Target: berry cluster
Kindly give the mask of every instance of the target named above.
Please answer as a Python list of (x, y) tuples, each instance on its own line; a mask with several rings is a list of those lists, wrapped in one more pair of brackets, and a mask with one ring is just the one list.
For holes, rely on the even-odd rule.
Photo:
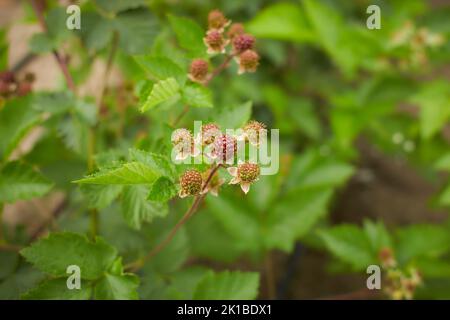
[(387, 271), (387, 275), (385, 281), (384, 291), (389, 298), (396, 300), (400, 300), (405, 299), (412, 300), (416, 289), (422, 282), (421, 276), (417, 269), (411, 268), (406, 272), (397, 267), (397, 262), (390, 248), (382, 248), (379, 253), (379, 257), (382, 267)]
[[(260, 173), (260, 168), (258, 163), (239, 161), (236, 167), (226, 165), (225, 163), (233, 163), (236, 159), (238, 139), (245, 141), (258, 147), (260, 142), (260, 137), (266, 134), (266, 128), (264, 124), (256, 121), (251, 121), (243, 127), (241, 135), (237, 136), (222, 133), (218, 125), (214, 123), (209, 123), (202, 126), (198, 135), (195, 138), (188, 129), (182, 128), (176, 130), (172, 136), (172, 141), (174, 148), (176, 160), (185, 159), (189, 157), (205, 156), (212, 162), (216, 164), (220, 167), (227, 167), (228, 171), (232, 178), (229, 184), (239, 184), (245, 193), (249, 191), (250, 185), (258, 180)], [(189, 195), (194, 196), (210, 191), (213, 195), (217, 195), (219, 188), (224, 182), (221, 178), (220, 180), (210, 169), (202, 173), (195, 170), (187, 170), (180, 178), (180, 189), (179, 196), (184, 197)], [(212, 175), (208, 181), (210, 174)]]
[[(212, 10), (208, 16), (208, 29), (203, 40), (207, 48), (207, 53), (212, 55), (219, 54), (226, 54), (229, 59), (234, 58), (239, 65), (238, 74), (249, 72), (255, 72), (259, 63), (259, 54), (254, 50), (255, 38), (251, 35), (246, 33), (242, 24), (238, 23), (233, 23), (225, 17), (221, 11), (217, 10)], [(204, 84), (210, 79), (209, 69), (209, 65), (207, 61), (202, 59), (194, 59), (191, 63), (188, 78), (192, 81)], [(231, 49), (227, 48), (231, 43)]]
[(399, 59), (394, 59), (394, 61), (383, 61), (385, 64), (394, 63), (402, 70), (407, 70), (412, 67), (421, 67), (426, 66), (429, 62), (429, 57), (428, 50), (434, 48), (440, 47), (445, 44), (446, 38), (441, 34), (432, 32), (425, 27), (417, 27), (412, 21), (408, 21), (391, 36), (389, 43), (390, 48), (405, 50), (407, 53), (406, 57)]
[(24, 78), (20, 80), (17, 79), (13, 72), (9, 71), (0, 72), (0, 97), (7, 99), (7, 98), (11, 98), (17, 96), (23, 96), (31, 92), (32, 88), (32, 84), (34, 81), (34, 74), (26, 74)]

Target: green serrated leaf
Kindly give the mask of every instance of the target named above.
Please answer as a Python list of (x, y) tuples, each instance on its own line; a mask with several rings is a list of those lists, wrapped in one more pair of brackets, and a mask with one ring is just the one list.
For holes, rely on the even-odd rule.
[(151, 184), (157, 180), (160, 176), (159, 172), (152, 168), (142, 163), (138, 162), (132, 162), (123, 164), (118, 167), (107, 170), (102, 170), (99, 172), (76, 181), (73, 182), (77, 183), (100, 184), (136, 185), (134, 184)]
[(265, 239), (266, 245), (272, 248), (278, 248), (288, 252), (292, 250), (296, 240), (307, 234), (310, 230), (327, 212), (327, 206), (332, 194), (331, 190), (326, 189), (322, 190), (315, 190), (298, 192), (294, 191), (281, 199), (277, 203), (270, 211), (268, 219), (268, 234)]
[(198, 24), (191, 20), (187, 18), (174, 16), (175, 15), (168, 15), (169, 21), (177, 37), (178, 42), (180, 46), (184, 49), (188, 50), (193, 57), (202, 57), (206, 55), (206, 48), (203, 42), (204, 32)]
[(25, 135), (36, 125), (41, 121), (41, 116), (36, 110), (31, 107), (32, 103), (32, 97), (27, 96), (8, 101), (0, 111), (0, 159), (6, 159), (17, 146)]
[(102, 209), (108, 206), (118, 197), (122, 190), (122, 185), (105, 185), (87, 184), (83, 184), (79, 187), (81, 191), (87, 200), (88, 206), (90, 208)]
[(46, 273), (59, 277), (67, 277), (66, 271), (68, 266), (73, 265), (80, 267), (82, 279), (94, 280), (100, 277), (111, 265), (114, 261), (117, 255), (117, 251), (100, 238), (96, 238), (96, 242), (91, 242), (86, 237), (79, 234), (66, 232), (64, 233), (51, 233), (48, 237), (41, 239), (30, 246), (21, 250), (21, 255), (38, 269)]
[(130, 226), (139, 230), (143, 222), (151, 222), (156, 217), (163, 217), (168, 214), (168, 209), (166, 205), (156, 202), (152, 202), (147, 199), (149, 192), (147, 186), (128, 186), (124, 188), (122, 198), (122, 212), (125, 220)]
[(152, 201), (161, 202), (166, 202), (173, 198), (177, 193), (177, 188), (173, 181), (165, 177), (161, 177), (150, 187), (150, 191), (148, 196), (148, 200)]
[(149, 52), (151, 49), (153, 41), (159, 31), (159, 25), (156, 17), (148, 10), (140, 10), (130, 10), (119, 14), (112, 20), (113, 26), (119, 35), (119, 45), (127, 54), (143, 54)]
[(234, 107), (230, 107), (221, 109), (218, 113), (217, 117), (217, 123), (223, 128), (228, 128), (233, 129), (242, 127), (246, 122), (250, 119), (252, 111), (252, 102), (249, 101), (241, 105)]
[(247, 26), (248, 31), (259, 38), (265, 38), (283, 40), (296, 41), (301, 42), (314, 40), (314, 35), (307, 23), (304, 15), (299, 5), (294, 3), (278, 3), (267, 7), (256, 16)]
[(326, 230), (322, 230), (318, 233), (328, 250), (339, 259), (352, 265), (355, 270), (365, 270), (369, 264), (376, 264), (377, 260), (376, 256), (372, 254), (371, 244), (363, 230), (354, 225), (338, 225), (340, 226), (335, 226)]
[(224, 272), (208, 274), (198, 285), (194, 293), (194, 299), (201, 300), (201, 299), (222, 300), (247, 300), (256, 299), (258, 294), (259, 282), (259, 274), (250, 272), (232, 272), (226, 271)]
[(200, 107), (212, 108), (213, 106), (212, 95), (211, 91), (207, 88), (198, 84), (190, 84), (182, 89), (182, 101), (186, 104), (193, 107)]
[(145, 55), (137, 56), (134, 57), (138, 64), (148, 73), (159, 80), (164, 80), (170, 78), (175, 78), (180, 85), (183, 86), (186, 79), (186, 72), (179, 66), (171, 60), (165, 57), (161, 57)]
[(176, 175), (176, 171), (174, 165), (169, 158), (163, 155), (145, 151), (137, 149), (130, 149), (129, 152), (130, 156), (130, 160), (140, 162), (145, 164), (149, 166), (155, 170), (155, 171), (159, 171), (162, 175), (170, 178), (175, 179)]
[(419, 225), (413, 225), (399, 229), (397, 232), (397, 241), (396, 250), (398, 259), (403, 262), (407, 262), (417, 257), (437, 257), (448, 251), (450, 248), (450, 237), (448, 231), (444, 226), (423, 224)]
[(178, 99), (179, 95), (180, 87), (177, 81), (173, 78), (168, 78), (168, 79), (160, 81), (154, 85), (145, 103), (141, 108), (141, 112), (144, 112), (155, 107), (156, 106), (161, 103), (173, 99)]
[(92, 289), (90, 283), (81, 281), (81, 289), (70, 289), (67, 287), (66, 278), (60, 278), (58, 279), (46, 280), (41, 283), (35, 288), (32, 289), (21, 296), (22, 299), (27, 300), (90, 300), (92, 293)]
[(0, 203), (11, 203), (20, 200), (27, 200), (36, 197), (42, 196), (49, 192), (53, 185), (52, 183), (45, 178), (39, 173), (33, 170), (33, 168), (23, 163), (17, 162), (9, 162), (0, 172)]
[(38, 34), (34, 34), (30, 40), (29, 44), (31, 52), (39, 54), (50, 52), (56, 47), (55, 43), (53, 41), (47, 34), (43, 33), (36, 33)]
[(133, 274), (115, 275), (107, 273), (104, 277), (102, 277), (95, 287), (95, 299), (100, 300), (137, 300), (138, 296), (137, 289), (139, 285), (139, 278)]

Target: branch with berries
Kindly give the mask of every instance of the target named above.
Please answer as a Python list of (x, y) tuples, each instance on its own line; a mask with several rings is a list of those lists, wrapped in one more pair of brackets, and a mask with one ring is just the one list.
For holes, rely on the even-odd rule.
[[(258, 148), (262, 138), (267, 132), (265, 124), (256, 121), (249, 121), (241, 130), (239, 135), (230, 135), (222, 132), (220, 126), (215, 123), (209, 123), (202, 126), (200, 132), (195, 138), (187, 128), (179, 128), (172, 134), (172, 142), (176, 161), (182, 161), (192, 157), (199, 157), (206, 158), (211, 164), (210, 168), (202, 172), (196, 169), (190, 169), (184, 172), (179, 178), (179, 198), (193, 196), (194, 200), (191, 206), (174, 227), (166, 238), (143, 258), (127, 266), (127, 270), (136, 271), (166, 246), (173, 238), (182, 225), (192, 217), (208, 193), (218, 197), (220, 187), (225, 183), (224, 179), (219, 177), (219, 169), (226, 169), (231, 177), (229, 184), (239, 185), (245, 194), (249, 192), (250, 186), (258, 180), (260, 175), (260, 167), (257, 162), (245, 160), (236, 160), (238, 140)], [(218, 10), (212, 10), (208, 16), (208, 29), (203, 40), (208, 55), (213, 56), (224, 55), (224, 61), (210, 72), (210, 62), (201, 58), (193, 59), (189, 67), (188, 80), (206, 86), (219, 74), (228, 67), (233, 60), (238, 64), (238, 74), (255, 72), (259, 64), (259, 54), (254, 50), (255, 38), (251, 35), (246, 33), (242, 24), (238, 23), (232, 23)], [(181, 115), (174, 121), (175, 126), (190, 109), (186, 105)], [(229, 165), (237, 161), (237, 166)]]

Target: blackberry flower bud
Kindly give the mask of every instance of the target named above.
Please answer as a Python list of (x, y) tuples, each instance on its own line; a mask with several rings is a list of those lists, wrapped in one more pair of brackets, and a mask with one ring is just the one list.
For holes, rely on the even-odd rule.
[(241, 53), (245, 51), (253, 48), (255, 42), (255, 38), (251, 35), (247, 34), (241, 34), (236, 36), (233, 40), (233, 47), (236, 53)]
[(176, 130), (172, 135), (172, 139), (171, 139), (176, 155), (175, 160), (182, 160), (186, 159), (190, 155), (196, 156), (198, 152), (195, 147), (195, 142), (193, 137), (190, 131), (186, 129), (182, 128)]
[(193, 60), (190, 66), (190, 70), (188, 76), (191, 81), (196, 82), (203, 83), (206, 79), (208, 72), (208, 62), (202, 59), (197, 59)]
[(238, 165), (238, 167), (232, 167), (228, 168), (228, 172), (234, 177), (230, 182), (230, 184), (240, 184), (241, 188), (244, 192), (244, 193), (248, 193), (251, 184), (255, 182), (259, 179), (260, 172), (260, 168), (258, 164), (247, 162)]
[(227, 35), (230, 39), (234, 39), (235, 37), (244, 33), (245, 32), (244, 27), (241, 23), (235, 23), (231, 25), (227, 33)]
[(239, 66), (238, 74), (241, 74), (245, 72), (255, 72), (259, 63), (259, 56), (255, 51), (251, 50), (247, 50), (243, 52), (242, 52), (237, 59)]
[(209, 12), (208, 17), (208, 28), (211, 30), (217, 30), (221, 32), (223, 32), (224, 28), (227, 27), (230, 23), (230, 21), (226, 19), (226, 18), (220, 10), (213, 10)]
[(379, 252), (379, 259), (381, 263), (381, 265), (385, 268), (392, 268), (396, 267), (396, 263), (397, 264), (392, 251), (390, 248), (386, 247), (384, 248), (382, 248)]
[(212, 153), (210, 157), (217, 160), (218, 163), (225, 162), (230, 159), (233, 159), (237, 151), (237, 145), (236, 140), (234, 137), (224, 134), (215, 139), (213, 147)]
[(180, 190), (179, 195), (182, 199), (183, 198), (187, 196), (197, 195), (201, 192), (203, 180), (200, 172), (196, 170), (187, 170), (180, 178)]
[(207, 47), (207, 54), (224, 53), (225, 51), (225, 47), (228, 43), (229, 41), (224, 39), (222, 35), (223, 34), (216, 30), (210, 30), (203, 39), (205, 44)]
[(213, 123), (207, 123), (209, 124), (202, 125), (201, 130), (200, 137), (202, 145), (209, 145), (213, 143), (216, 139), (222, 135), (220, 128), (217, 124)]
[(261, 136), (265, 134), (267, 132), (266, 125), (260, 122), (252, 120), (253, 121), (250, 121), (244, 126), (243, 131), (243, 138), (248, 141), (253, 145), (258, 147), (261, 141)]

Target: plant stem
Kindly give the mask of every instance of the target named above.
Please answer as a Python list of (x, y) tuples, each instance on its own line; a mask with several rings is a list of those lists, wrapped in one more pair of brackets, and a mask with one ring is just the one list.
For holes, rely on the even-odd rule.
[[(164, 240), (150, 251), (145, 257), (141, 259), (126, 266), (125, 269), (134, 272), (138, 270), (148, 261), (157, 254), (169, 244), (174, 237), (178, 231), (189, 219), (195, 213), (203, 199), (206, 197), (206, 193), (202, 193), (196, 196), (191, 206), (173, 228)], [(202, 187), (202, 192), (204, 191), (217, 171), (222, 165), (221, 164), (214, 166)]]
[(18, 245), (3, 243), (4, 244), (0, 244), (0, 251), (9, 251), (16, 252), (20, 251), (23, 247)]
[(272, 300), (276, 298), (276, 291), (273, 266), (273, 261), (271, 252), (269, 251), (265, 260), (265, 276), (268, 294), (268, 299)]
[[(66, 81), (67, 85), (71, 91), (76, 92), (76, 88), (73, 79), (70, 74), (66, 61), (57, 50), (53, 50), (52, 52), (63, 74)], [(44, 32), (48, 33), (48, 27), (45, 21), (43, 12), (43, 8), (40, 3), (36, 0), (32, 0), (31, 3), (40, 24)]]
[(210, 82), (211, 80), (219, 74), (227, 67), (228, 67), (229, 63), (233, 57), (235, 55), (230, 55), (232, 54), (228, 55), (222, 63), (222, 64), (217, 67), (210, 75), (207, 79), (204, 84), (206, 87)]
[(4, 204), (2, 203), (0, 203), (0, 245), (6, 243), (5, 238), (3, 234), (3, 216)]

